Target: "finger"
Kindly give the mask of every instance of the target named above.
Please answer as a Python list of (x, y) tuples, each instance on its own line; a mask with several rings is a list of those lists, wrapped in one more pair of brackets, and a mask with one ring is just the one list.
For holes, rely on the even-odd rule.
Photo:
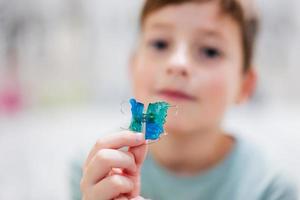
[(129, 153), (130, 151), (133, 155), (134, 156), (137, 169), (134, 175), (135, 176), (131, 176), (132, 179), (134, 184), (135, 184), (134, 188), (130, 194), (131, 197), (137, 197), (135, 196), (139, 195), (141, 186), (140, 179), (140, 169), (143, 162), (146, 156), (147, 151), (148, 147), (148, 145), (141, 145), (137, 147), (133, 147), (129, 149)]
[(134, 173), (137, 169), (133, 155), (130, 153), (112, 149), (101, 149), (94, 157), (87, 167), (84, 174), (84, 179), (85, 183), (91, 185), (95, 184), (105, 177), (111, 170), (113, 168), (120, 168), (125, 169), (131, 173)]
[(144, 134), (140, 133), (135, 133), (128, 131), (122, 131), (117, 134), (109, 135), (105, 137), (98, 140), (89, 154), (84, 166), (87, 166), (90, 161), (94, 156), (100, 149), (118, 149), (127, 146), (131, 147), (136, 146), (138, 146), (145, 143), (145, 141)]
[(123, 174), (123, 169), (119, 168), (113, 168), (108, 175), (109, 176), (115, 174), (121, 174), (119, 175)]
[(118, 197), (123, 194), (130, 193), (134, 186), (131, 180), (128, 178), (124, 176), (120, 175), (115, 175), (107, 177), (101, 181), (92, 188), (93, 194), (93, 195), (95, 198), (96, 199), (105, 199), (105, 200), (109, 199), (113, 199)]
[(115, 200), (130, 200), (125, 196), (121, 196), (114, 199)]
[(135, 159), (135, 162), (137, 166), (140, 166), (144, 161), (147, 153), (148, 147), (148, 145), (144, 144), (139, 146), (134, 147), (130, 147), (128, 151), (128, 152), (132, 153)]

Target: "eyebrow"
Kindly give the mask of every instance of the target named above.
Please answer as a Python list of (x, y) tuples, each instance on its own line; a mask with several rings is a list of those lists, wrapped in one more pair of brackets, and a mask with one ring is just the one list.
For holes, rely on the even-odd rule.
[(225, 39), (221, 33), (219, 31), (207, 28), (201, 28), (199, 29), (198, 29), (194, 32), (198, 35), (211, 38), (215, 38), (219, 39), (223, 41), (225, 41)]
[(211, 36), (216, 37), (223, 38), (221, 33), (217, 30), (216, 30), (212, 28), (202, 27), (195, 30), (195, 32), (199, 34), (200, 33), (202, 34), (200, 35)]
[[(221, 40), (224, 40), (224, 38), (221, 33), (213, 28), (203, 27), (199, 28), (196, 28), (194, 32), (195, 34), (207, 37), (213, 38), (217, 38)], [(144, 28), (163, 29), (168, 29), (166, 30), (174, 29), (174, 26), (171, 24), (167, 22), (153, 22), (153, 23), (146, 27)]]
[(156, 22), (151, 24), (147, 27), (149, 28), (162, 29), (160, 28), (167, 29), (173, 29), (174, 27), (174, 26), (168, 23), (162, 22)]

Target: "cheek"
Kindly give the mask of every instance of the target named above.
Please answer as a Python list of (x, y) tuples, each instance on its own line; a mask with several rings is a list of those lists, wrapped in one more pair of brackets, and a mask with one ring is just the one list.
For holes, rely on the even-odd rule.
[[(222, 116), (228, 107), (234, 103), (235, 101), (235, 97), (236, 97), (239, 85), (238, 73), (234, 73), (226, 71), (222, 71), (224, 72), (217, 73), (211, 76), (210, 77), (210, 78), (204, 86), (202, 96), (207, 107), (210, 111), (210, 113), (214, 113), (214, 115), (217, 115)], [(208, 109), (207, 112), (209, 112)]]
[(133, 89), (134, 95), (137, 99), (141, 101), (146, 102), (150, 101), (151, 94), (152, 88), (154, 84), (155, 80), (155, 75), (154, 68), (148, 67), (150, 66), (144, 63), (141, 63), (134, 67), (133, 72), (133, 77), (132, 75), (133, 83)]
[(219, 73), (209, 76), (210, 78), (206, 80), (206, 82), (202, 84), (202, 88), (200, 90), (201, 94), (200, 98), (201, 100), (203, 115), (206, 116), (206, 119), (211, 122), (214, 121), (221, 121), (222, 118), (229, 104), (229, 100), (231, 95), (228, 79), (224, 74), (225, 73)]
[(213, 76), (205, 86), (206, 87), (204, 90), (205, 92), (204, 97), (205, 97), (212, 102), (215, 102), (224, 101), (225, 97), (227, 93), (227, 86), (226, 88), (227, 82), (224, 76), (220, 75), (215, 75), (217, 76)]
[(197, 88), (199, 96), (199, 99), (205, 102), (211, 102), (222, 101), (226, 95), (227, 91), (227, 79), (223, 72), (209, 72), (209, 74), (201, 74), (201, 77), (197, 77), (196, 80), (200, 80), (201, 81), (195, 85), (199, 85), (199, 87)]

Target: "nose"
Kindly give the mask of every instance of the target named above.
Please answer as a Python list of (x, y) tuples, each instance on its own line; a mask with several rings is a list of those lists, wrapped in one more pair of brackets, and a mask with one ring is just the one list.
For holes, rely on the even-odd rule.
[(189, 74), (189, 63), (188, 50), (186, 45), (184, 44), (180, 44), (175, 48), (173, 52), (170, 56), (169, 62), (167, 63), (166, 72), (166, 73), (170, 75), (174, 75), (183, 77), (187, 77)]

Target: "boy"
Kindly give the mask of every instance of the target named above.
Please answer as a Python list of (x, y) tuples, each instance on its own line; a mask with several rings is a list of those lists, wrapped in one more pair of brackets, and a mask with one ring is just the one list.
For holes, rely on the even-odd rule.
[[(162, 100), (178, 106), (178, 115), (169, 114), (165, 128), (168, 135), (164, 137), (158, 142), (150, 145), (146, 145), (143, 134), (126, 131), (111, 135), (100, 139), (92, 149), (84, 165), (81, 186), (83, 200), (138, 199), (149, 198), (156, 200), (174, 199), (191, 200), (195, 199), (212, 200), (297, 200), (296, 193), (291, 184), (278, 173), (269, 168), (257, 150), (241, 138), (233, 136), (221, 129), (221, 123), (225, 112), (230, 106), (244, 102), (253, 92), (256, 80), (256, 74), (251, 62), (254, 42), (257, 28), (257, 19), (249, 1), (227, 0), (146, 0), (141, 18), (141, 33), (137, 49), (132, 57), (130, 67), (135, 98), (146, 105), (151, 102)], [(129, 147), (126, 152), (123, 147)]]

